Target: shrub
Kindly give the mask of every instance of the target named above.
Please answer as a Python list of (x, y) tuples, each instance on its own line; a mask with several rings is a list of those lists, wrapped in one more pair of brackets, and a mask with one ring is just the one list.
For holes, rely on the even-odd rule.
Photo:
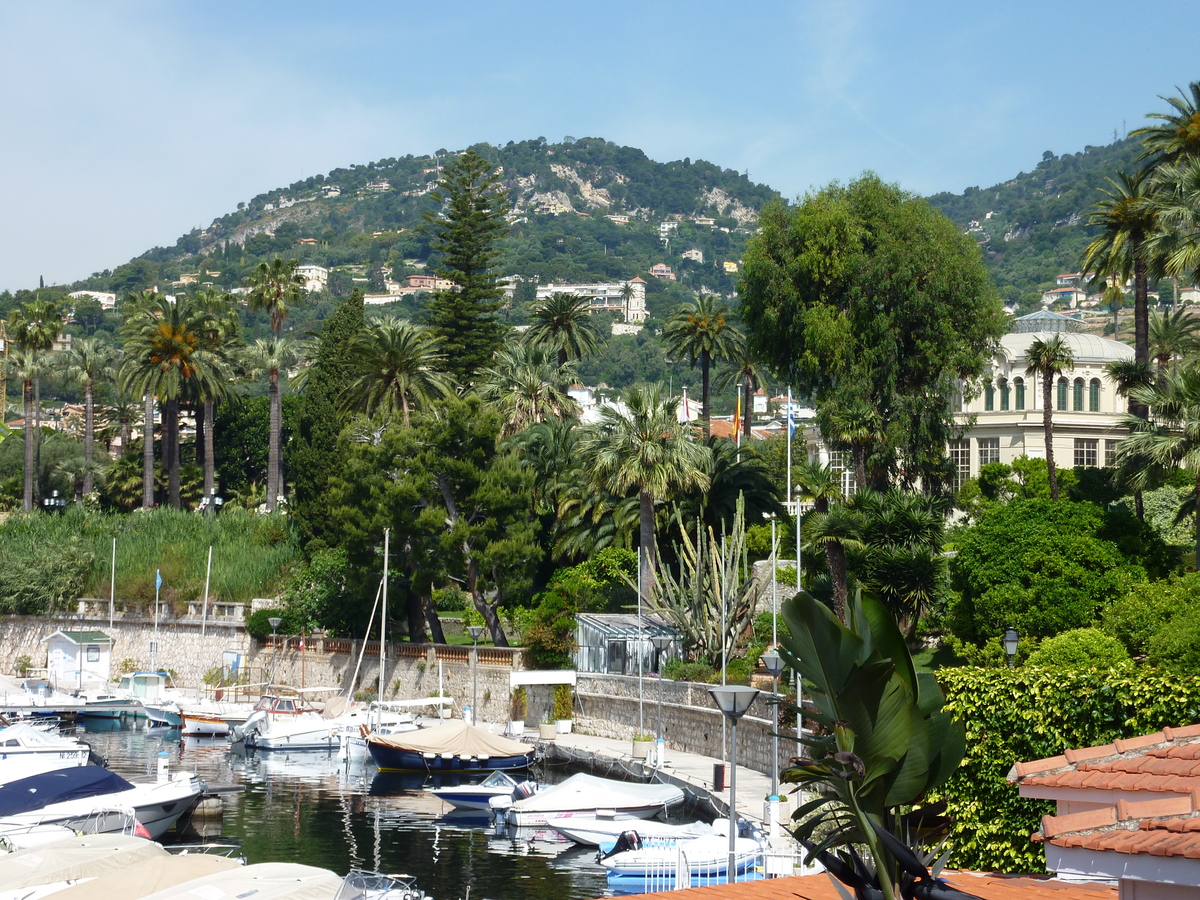
[(1172, 620), (1200, 603), (1200, 574), (1191, 573), (1164, 581), (1134, 585), (1124, 596), (1110, 605), (1103, 613), (1102, 624), (1103, 629), (1122, 643), (1131, 655), (1144, 655), (1148, 653), (1152, 638)]
[(552, 590), (542, 595), (541, 602), (534, 611), (525, 633), (526, 657), (531, 668), (540, 669), (553, 669), (571, 667), (576, 646), (575, 635), (575, 616), (577, 608), (568, 598), (558, 591)]
[(527, 714), (527, 707), (528, 697), (527, 690), (520, 686), (513, 689), (510, 696), (510, 719), (514, 721), (524, 721)]
[(1094, 668), (1111, 668), (1130, 659), (1128, 653), (1117, 639), (1097, 628), (1090, 627), (1066, 631), (1046, 639), (1029, 657), (1026, 664), (1035, 667), (1066, 667), (1079, 669)]
[(687, 661), (675, 658), (670, 660), (663, 665), (662, 677), (673, 680), (700, 683), (711, 683), (715, 678), (717, 674), (715, 669), (706, 663), (697, 661)]
[(1193, 605), (1173, 618), (1159, 629), (1151, 638), (1148, 645), (1148, 656), (1150, 661), (1173, 671), (1191, 674), (1200, 674), (1200, 606)]
[(573, 718), (573, 695), (570, 686), (565, 684), (555, 685), (554, 692), (553, 705), (554, 717), (558, 720), (565, 720)]
[(247, 633), (254, 639), (261, 642), (272, 635), (272, 629), (269, 619), (277, 616), (283, 620), (278, 627), (277, 634), (288, 634), (293, 633), (287, 610), (277, 608), (275, 609), (262, 609), (250, 615), (246, 623)]

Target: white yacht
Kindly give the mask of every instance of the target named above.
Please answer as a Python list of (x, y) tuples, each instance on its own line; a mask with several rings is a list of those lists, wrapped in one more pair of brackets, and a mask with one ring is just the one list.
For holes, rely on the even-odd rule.
[(48, 733), (27, 723), (19, 723), (0, 729), (0, 784), (63, 768), (86, 765), (91, 757), (91, 747), (76, 739)]

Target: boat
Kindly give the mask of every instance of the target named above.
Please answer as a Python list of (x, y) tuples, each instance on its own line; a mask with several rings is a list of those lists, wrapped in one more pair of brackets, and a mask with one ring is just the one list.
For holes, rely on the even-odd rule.
[[(427, 724), (422, 716), (413, 714), (412, 710), (428, 707), (438, 710), (453, 703), (452, 698), (441, 696), (398, 701), (372, 702), (367, 708), (352, 708), (333, 719), (336, 724), (339, 741), (339, 758), (346, 760), (366, 759), (370, 757), (366, 742), (367, 734), (395, 735), (418, 730)], [(326, 715), (341, 702), (342, 698), (335, 698), (326, 705)], [(439, 714), (430, 721), (441, 724), (444, 720)]]
[(400, 735), (368, 735), (366, 739), (368, 749), (381, 771), (406, 771), (427, 772), (504, 770), (527, 768), (536, 749), (532, 746), (493, 734), (485, 729), (471, 725), (462, 720), (451, 720), (444, 724)]
[(523, 799), (537, 792), (538, 788), (536, 782), (528, 781), (519, 783), (503, 771), (495, 771), (478, 784), (468, 784), (432, 788), (428, 791), (456, 809), (489, 811), (492, 797), (502, 796)]
[[(727, 875), (729, 854), (728, 836), (715, 834), (693, 838), (685, 841), (644, 839), (635, 831), (627, 831), (621, 835), (613, 849), (606, 854), (602, 853), (598, 861), (611, 876), (644, 879), (674, 879), (685, 870), (690, 878), (714, 878)], [(734, 850), (736, 871), (740, 873), (755, 865), (763, 850), (763, 845), (757, 839), (740, 837), (735, 839)]]
[(179, 704), (193, 699), (189, 694), (173, 686), (170, 675), (165, 672), (135, 672), (122, 675), (115, 692), (119, 696), (140, 704), (140, 713), (145, 715), (150, 719), (152, 724), (166, 725), (170, 727), (182, 727), (182, 720)]
[(331, 750), (337, 748), (339, 743), (335, 725), (297, 693), (272, 693), (264, 695), (244, 724), (233, 731), (234, 739), (243, 741), (247, 749), (268, 750)]
[(72, 837), (36, 847), (16, 851), (0, 856), (0, 896), (40, 896), (51, 891), (46, 890), (36, 892), (29, 890), (52, 885), (66, 887), (74, 882), (124, 870), (129, 866), (148, 859), (169, 856), (161, 845), (139, 837), (117, 834), (92, 834)]
[(554, 821), (551, 826), (565, 837), (579, 844), (598, 847), (606, 851), (616, 843), (621, 833), (634, 827), (642, 839), (665, 839), (684, 840), (714, 834), (714, 826), (699, 821), (688, 823), (671, 823), (652, 820), (637, 820), (637, 825), (632, 825), (628, 816), (578, 816)]
[(584, 774), (576, 774), (557, 785), (546, 787), (530, 797), (515, 801), (502, 797), (494, 798), (490, 803), (494, 816), (512, 825), (523, 827), (548, 824), (557, 827), (555, 822), (576, 817), (585, 817), (590, 820), (602, 816), (626, 815), (638, 819), (647, 819), (684, 802), (683, 790), (673, 785), (657, 783), (638, 784)]
[(58, 769), (86, 765), (92, 756), (91, 748), (86, 744), (75, 739), (52, 734), (26, 723), (19, 723), (0, 729), (0, 784)]
[(255, 710), (256, 703), (209, 699), (205, 698), (194, 702), (184, 702), (180, 704), (183, 737), (207, 737), (226, 736), (236, 727), (244, 725)]
[(116, 897), (126, 900), (134, 900), (215, 874), (242, 868), (241, 861), (230, 857), (205, 853), (180, 854), (169, 852), (165, 856), (155, 855), (115, 871), (81, 882), (55, 894), (59, 900), (111, 900)]
[(93, 719), (120, 719), (127, 716), (136, 716), (141, 710), (141, 702), (119, 694), (113, 690), (106, 688), (102, 689), (79, 691), (76, 698), (85, 705), (78, 710), (77, 715)]
[(158, 839), (190, 807), (203, 790), (194, 773), (180, 772), (171, 777), (165, 771), (155, 782), (135, 784), (100, 766), (83, 766), (62, 769), (16, 780), (0, 786), (0, 834), (9, 829), (19, 830), (34, 825), (57, 824), (75, 827), (87, 821), (89, 830), (101, 832), (119, 831), (126, 827), (128, 813), (132, 813), (151, 839)]
[[(224, 870), (149, 894), (140, 900), (196, 900), (200, 898), (219, 898), (252, 897), (257, 900), (334, 900), (339, 894), (344, 879), (329, 870), (303, 864), (270, 862)], [(351, 898), (357, 896), (352, 893), (344, 896)]]

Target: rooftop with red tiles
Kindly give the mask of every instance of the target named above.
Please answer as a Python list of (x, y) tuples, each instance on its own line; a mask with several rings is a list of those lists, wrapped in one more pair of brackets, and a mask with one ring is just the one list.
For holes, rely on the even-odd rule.
[[(959, 889), (985, 900), (1117, 900), (1118, 894), (1116, 887), (1108, 884), (1084, 883), (1069, 883), (1045, 877), (1022, 877), (965, 872), (949, 873), (946, 880)], [(829, 875), (819, 874), (687, 889), (668, 894), (675, 900), (842, 900)], [(624, 900), (661, 900), (662, 894), (635, 895)]]

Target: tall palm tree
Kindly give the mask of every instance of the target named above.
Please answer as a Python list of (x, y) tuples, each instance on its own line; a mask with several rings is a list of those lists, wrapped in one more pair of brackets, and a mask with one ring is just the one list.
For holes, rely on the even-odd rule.
[(282, 414), (281, 393), (281, 372), (296, 362), (293, 342), (279, 337), (266, 340), (258, 339), (246, 349), (245, 360), (248, 370), (257, 375), (266, 374), (268, 378), (270, 407), (269, 416), (267, 492), (266, 510), (273, 513), (282, 497), (281, 460)]
[[(1149, 363), (1143, 363), (1133, 359), (1110, 361), (1105, 367), (1106, 374), (1115, 383), (1117, 394), (1128, 399), (1128, 412), (1132, 414), (1140, 414), (1134, 405), (1131, 395), (1133, 388), (1154, 384), (1155, 374)], [(1132, 484), (1131, 474), (1140, 471), (1150, 464), (1148, 460), (1134, 461), (1127, 455), (1116, 460), (1119, 478), (1126, 483), (1131, 483), (1135, 504), (1135, 514), (1139, 520), (1144, 520), (1144, 493), (1139, 480)]]
[(882, 429), (882, 421), (877, 411), (864, 402), (856, 402), (834, 411), (832, 418), (832, 436), (835, 442), (849, 446), (855, 471), (856, 491), (868, 488), (866, 462), (868, 448), (879, 440)]
[[(36, 300), (22, 305), (9, 317), (10, 337), (20, 349), (39, 354), (49, 354), (62, 331), (62, 313), (53, 301)], [(36, 504), (40, 487), (41, 453), (41, 419), (40, 386), (42, 376), (49, 371), (49, 366), (44, 365), (25, 369), (34, 373), (32, 388), (33, 400), (33, 429), (34, 469), (39, 475), (33, 479), (33, 495), (30, 500), (31, 506)], [(29, 418), (26, 422), (26, 434), (29, 438)]]
[(1145, 256), (1153, 265), (1153, 275), (1169, 274), (1177, 283), (1180, 278), (1191, 280), (1200, 275), (1200, 156), (1182, 157), (1178, 162), (1161, 164), (1155, 171), (1152, 195), (1147, 203), (1156, 215), (1156, 229), (1146, 237)]
[(1190, 314), (1182, 306), (1170, 311), (1152, 313), (1149, 322), (1149, 345), (1151, 358), (1155, 360), (1157, 367), (1157, 373), (1160, 378), (1176, 359), (1180, 359), (1196, 351), (1200, 343), (1200, 319)]
[(342, 400), (348, 408), (362, 409), (369, 414), (381, 412), (390, 418), (399, 410), (405, 428), (410, 425), (410, 410), (413, 405), (426, 406), (436, 397), (450, 397), (453, 393), (453, 380), (440, 368), (445, 358), (440, 354), (433, 333), (424, 326), (401, 319), (389, 317), (373, 323), (352, 342), (349, 352), (349, 369), (352, 380), (345, 390)]
[(1161, 124), (1142, 127), (1130, 132), (1130, 137), (1141, 137), (1145, 151), (1140, 158), (1150, 158), (1157, 162), (1173, 162), (1182, 157), (1200, 155), (1200, 82), (1192, 82), (1186, 92), (1180, 88), (1180, 97), (1159, 97), (1172, 107), (1173, 112), (1149, 113), (1146, 118), (1158, 120)]
[(565, 366), (570, 360), (579, 360), (596, 352), (603, 344), (603, 340), (592, 322), (587, 298), (569, 293), (555, 293), (534, 306), (530, 314), (532, 323), (526, 334), (526, 339), (535, 346), (548, 348), (556, 353), (559, 367)]
[(1082, 272), (1095, 272), (1098, 277), (1116, 276), (1123, 282), (1132, 275), (1134, 284), (1135, 356), (1139, 360), (1148, 362), (1148, 257), (1144, 246), (1146, 241), (1157, 229), (1158, 213), (1152, 198), (1150, 170), (1142, 169), (1132, 174), (1119, 172), (1117, 181), (1107, 177), (1109, 189), (1099, 189), (1104, 198), (1094, 204), (1087, 220), (1088, 225), (1100, 227), (1101, 232), (1085, 249), (1080, 263)]
[(743, 400), (743, 420), (741, 424), (742, 433), (746, 439), (750, 439), (753, 410), (753, 394), (764, 381), (763, 371), (756, 357), (743, 340), (727, 360), (726, 365), (719, 369), (715, 382), (716, 390), (723, 391), (740, 382)]
[[(201, 304), (188, 297), (170, 298), (156, 295), (154, 299), (134, 309), (122, 327), (125, 340), (125, 358), (121, 371), (123, 387), (162, 402), (163, 466), (167, 476), (169, 504), (181, 509), (179, 434), (179, 412), (181, 399), (196, 391), (199, 384), (213, 384), (228, 377), (218, 361), (206, 348), (204, 335), (213, 327), (211, 313)], [(148, 437), (152, 424), (152, 404), (148, 401)], [(152, 466), (152, 449), (148, 460)]]
[(579, 444), (580, 456), (594, 486), (620, 496), (636, 491), (639, 509), (641, 581), (639, 586), (643, 596), (651, 596), (657, 555), (655, 536), (655, 505), (674, 490), (704, 489), (708, 486), (703, 457), (706, 449), (689, 438), (689, 429), (678, 422), (678, 400), (664, 397), (660, 385), (627, 389), (618, 404), (601, 406), (599, 423), (589, 429)]
[[(806, 538), (805, 526), (816, 517), (824, 517), (830, 512), (832, 504), (840, 504), (845, 498), (840, 477), (829, 466), (811, 458), (798, 461), (794, 471), (798, 500), (812, 502), (813, 509), (806, 518), (801, 516), (798, 507), (796, 525), (801, 531), (802, 540)], [(824, 529), (824, 538), (820, 543), (831, 578), (835, 599), (840, 595), (843, 605), (847, 595), (846, 581), (844, 575), (844, 549), (837, 545), (835, 530)], [(803, 589), (801, 566), (798, 560), (797, 567), (797, 587)], [(843, 576), (839, 584), (836, 572), (841, 568)]]
[(507, 345), (498, 352), (490, 365), (478, 373), (478, 394), (498, 409), (504, 421), (502, 436), (512, 436), (532, 424), (578, 415), (578, 406), (566, 391), (576, 374), (572, 362), (557, 368), (548, 349), (520, 342)]
[(1053, 452), (1053, 394), (1054, 378), (1074, 367), (1073, 352), (1059, 333), (1052, 338), (1048, 339), (1038, 338), (1032, 342), (1026, 352), (1027, 367), (1025, 373), (1029, 377), (1041, 376), (1042, 380), (1043, 396), (1043, 424), (1047, 467), (1052, 500), (1058, 501), (1058, 483)]
[[(1131, 388), (1131, 396), (1150, 409), (1149, 419), (1128, 414), (1123, 417), (1123, 423), (1131, 432), (1118, 446), (1117, 458), (1148, 459), (1157, 466), (1189, 468), (1197, 473), (1192, 503), (1200, 510), (1200, 365), (1190, 362), (1168, 372), (1162, 381)], [(1144, 486), (1149, 476), (1148, 467), (1143, 467), (1130, 478), (1138, 486)], [(1196, 565), (1200, 571), (1200, 514), (1197, 514)]]
[(620, 294), (623, 304), (625, 321), (629, 322), (629, 310), (630, 304), (635, 295), (635, 290), (631, 282), (627, 281), (623, 283)]
[[(194, 294), (196, 302), (211, 315), (208, 331), (203, 332), (204, 347), (225, 372), (229, 371), (232, 355), (239, 343), (240, 317), (231, 295), (216, 290)], [(203, 450), (197, 453), (197, 459), (202, 463), (204, 473), (203, 496), (211, 499), (215, 493), (215, 405), (233, 394), (233, 378), (204, 379), (196, 385), (200, 407), (197, 411), (197, 446)]]
[(85, 337), (73, 342), (73, 347), (65, 353), (62, 361), (67, 378), (84, 385), (85, 403), (84, 465), (81, 469), (83, 474), (82, 491), (85, 495), (93, 492), (95, 468), (93, 464), (95, 431), (94, 410), (96, 381), (114, 378), (113, 355), (110, 345), (95, 337)]
[(676, 357), (686, 357), (693, 368), (699, 361), (702, 380), (702, 413), (704, 436), (708, 438), (710, 431), (710, 403), (711, 397), (710, 368), (714, 359), (728, 360), (738, 354), (745, 338), (733, 325), (731, 311), (719, 297), (703, 295), (694, 303), (683, 303), (667, 322), (663, 336), (669, 352)]
[(825, 512), (814, 512), (807, 518), (804, 545), (811, 549), (823, 549), (829, 567), (833, 593), (834, 612), (841, 621), (845, 622), (845, 610), (848, 593), (847, 551), (861, 551), (865, 546), (861, 539), (862, 517), (858, 512), (843, 505), (838, 505)]
[(269, 263), (265, 261), (259, 263), (249, 278), (250, 293), (248, 298), (251, 309), (265, 311), (269, 314), (272, 330), (276, 338), (280, 337), (290, 308), (303, 300), (306, 282), (296, 272), (298, 261), (277, 257)]
[(38, 351), (19, 349), (12, 353), (9, 362), (18, 379), (22, 382), (22, 393), (24, 421), (24, 478), (22, 510), (29, 513), (34, 507), (34, 481), (35, 465), (34, 452), (35, 438), (34, 417), (34, 385), (46, 371), (45, 356)]

